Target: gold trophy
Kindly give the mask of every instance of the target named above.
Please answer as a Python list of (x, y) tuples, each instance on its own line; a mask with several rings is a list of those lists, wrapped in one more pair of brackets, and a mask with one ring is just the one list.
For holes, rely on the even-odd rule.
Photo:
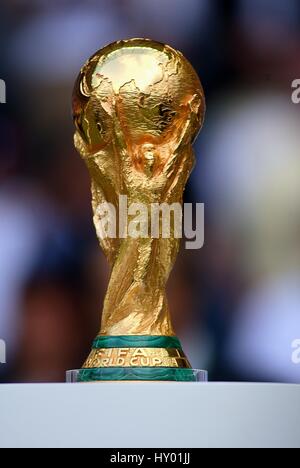
[(93, 344), (92, 351), (77, 376), (77, 381), (149, 380), (190, 381), (195, 379), (193, 371), (173, 330), (165, 289), (168, 278), (179, 250), (180, 240), (171, 225), (170, 236), (161, 236), (161, 228), (155, 237), (139, 226), (141, 235), (130, 236), (122, 219), (117, 218), (116, 235), (103, 235), (103, 207), (107, 207), (109, 219), (109, 207), (115, 207), (115, 213), (119, 213), (120, 207), (126, 198), (127, 206), (154, 206), (158, 208), (163, 205), (182, 204), (183, 192), (194, 164), (194, 156), (192, 145), (203, 123), (205, 111), (205, 100), (202, 86), (194, 69), (181, 53), (166, 45), (146, 39), (132, 39), (113, 43), (94, 54), (82, 68), (75, 84), (73, 96), (73, 112), (76, 129), (75, 136), (75, 146), (88, 167), (91, 179), (94, 222), (101, 246), (111, 267), (110, 279), (103, 307), (101, 328)]

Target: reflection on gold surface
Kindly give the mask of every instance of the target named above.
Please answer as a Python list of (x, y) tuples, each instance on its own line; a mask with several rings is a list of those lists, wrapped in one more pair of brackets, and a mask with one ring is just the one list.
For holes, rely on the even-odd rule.
[(150, 86), (160, 82), (163, 78), (163, 69), (162, 65), (166, 65), (167, 57), (163, 52), (159, 52), (150, 47), (132, 47), (121, 49), (114, 51), (106, 56), (96, 66), (92, 82), (93, 86), (97, 86), (99, 82), (99, 76), (106, 76), (112, 84), (115, 93), (119, 92), (120, 88), (134, 79), (136, 85), (142, 93), (146, 93), (151, 91)]

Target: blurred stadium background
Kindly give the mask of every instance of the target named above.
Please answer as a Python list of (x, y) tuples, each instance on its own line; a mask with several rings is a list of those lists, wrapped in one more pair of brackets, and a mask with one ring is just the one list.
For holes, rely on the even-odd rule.
[(205, 126), (196, 145), (197, 165), (186, 191), (186, 201), (206, 203), (206, 246), (198, 251), (182, 251), (169, 284), (169, 299), (176, 329), (195, 368), (208, 368), (212, 380), (242, 380), (300, 382), (300, 366), (292, 363), (292, 341), (300, 337), (300, 108), (291, 101), (291, 82), (300, 76), (300, 4), (298, 0), (51, 0), (2, 0), (0, 8), (0, 39), (1, 43), (0, 76), (7, 84), (7, 104), (0, 105), (0, 336), (7, 344), (7, 365), (0, 365), (0, 382), (40, 382), (63, 381), (65, 370), (80, 367), (89, 350), (91, 341), (99, 327), (100, 313), (108, 276), (106, 261), (98, 246), (92, 223), (89, 180), (85, 167), (73, 147), (73, 128), (70, 103), (73, 84), (80, 67), (91, 54), (109, 42), (130, 37), (149, 37), (169, 44), (183, 51), (199, 73), (206, 93), (208, 110)]

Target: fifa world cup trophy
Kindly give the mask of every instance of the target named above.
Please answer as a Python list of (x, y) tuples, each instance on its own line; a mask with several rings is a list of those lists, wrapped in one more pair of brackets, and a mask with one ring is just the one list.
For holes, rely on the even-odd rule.
[(76, 129), (75, 136), (75, 146), (88, 167), (91, 179), (94, 222), (101, 246), (111, 267), (110, 279), (103, 307), (101, 328), (94, 342), (91, 352), (78, 376), (78, 381), (127, 380), (189, 381), (194, 380), (194, 374), (173, 329), (165, 290), (167, 281), (179, 249), (180, 240), (175, 234), (173, 225), (169, 236), (152, 236), (149, 232), (131, 236), (122, 220), (117, 218), (117, 235), (103, 235), (103, 205), (116, 207), (115, 213), (119, 213), (120, 205), (126, 199), (127, 206), (146, 206), (178, 203), (182, 205), (183, 191), (194, 164), (194, 156), (192, 145), (203, 123), (205, 111), (205, 100), (201, 84), (194, 69), (181, 53), (166, 45), (146, 39), (132, 39), (114, 43), (104, 48), (91, 57), (81, 70), (75, 85), (73, 97), (73, 112)]

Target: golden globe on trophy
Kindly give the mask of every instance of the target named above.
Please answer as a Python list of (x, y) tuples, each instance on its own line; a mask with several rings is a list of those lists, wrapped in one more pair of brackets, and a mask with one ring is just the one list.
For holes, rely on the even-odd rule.
[(193, 143), (203, 123), (205, 111), (205, 100), (202, 86), (194, 69), (181, 53), (166, 45), (146, 39), (132, 39), (113, 43), (94, 54), (82, 68), (76, 81), (73, 96), (73, 113), (76, 130), (74, 139), (76, 148), (87, 165), (91, 179), (94, 222), (100, 243), (111, 269), (110, 278), (103, 306), (101, 328), (93, 344), (92, 350), (81, 370), (68, 372), (68, 380), (80, 382), (133, 380), (162, 381), (198, 381), (207, 379), (206, 372), (192, 369), (173, 328), (165, 290), (167, 281), (179, 250), (180, 240), (177, 225), (181, 215), (180, 209), (171, 217), (172, 207), (182, 208), (184, 189), (194, 164)]

